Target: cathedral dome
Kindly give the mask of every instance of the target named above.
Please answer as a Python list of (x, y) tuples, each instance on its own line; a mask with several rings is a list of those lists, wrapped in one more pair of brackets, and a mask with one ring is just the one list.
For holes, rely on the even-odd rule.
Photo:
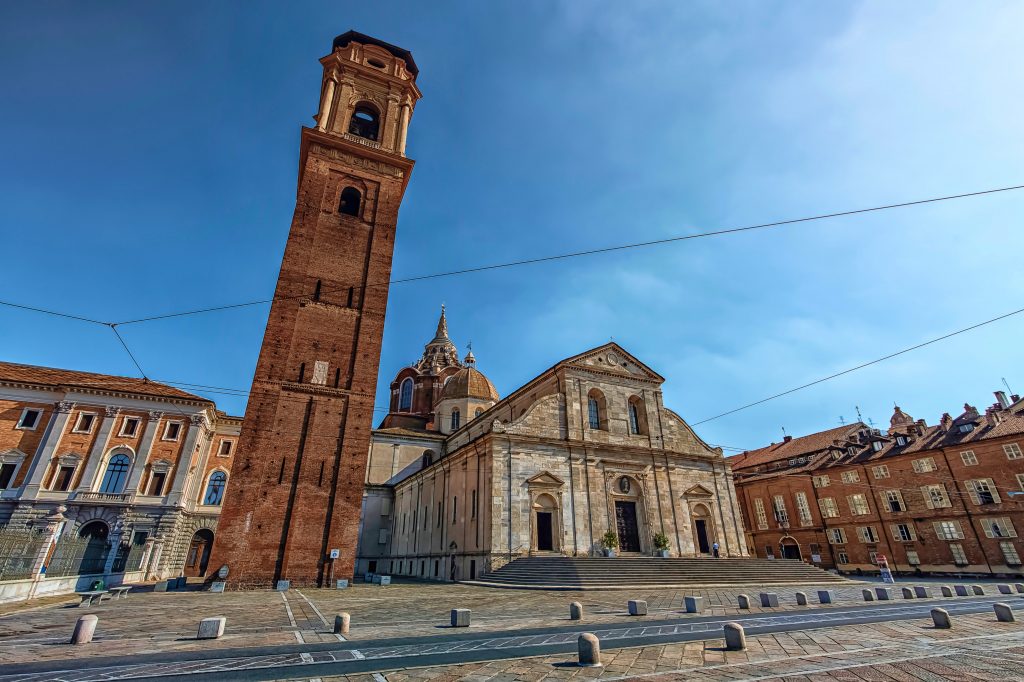
[(472, 398), (496, 401), (500, 399), (495, 387), (485, 375), (473, 367), (466, 367), (453, 374), (446, 382), (441, 395), (441, 400), (448, 399)]

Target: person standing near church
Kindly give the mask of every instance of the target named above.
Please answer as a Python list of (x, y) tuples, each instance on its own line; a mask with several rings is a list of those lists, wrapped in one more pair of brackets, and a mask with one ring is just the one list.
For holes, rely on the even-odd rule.
[(719, 549), (720, 547), (718, 542), (717, 541), (713, 543), (712, 548), (713, 557), (715, 558), (719, 558), (720, 554), (719, 553)]

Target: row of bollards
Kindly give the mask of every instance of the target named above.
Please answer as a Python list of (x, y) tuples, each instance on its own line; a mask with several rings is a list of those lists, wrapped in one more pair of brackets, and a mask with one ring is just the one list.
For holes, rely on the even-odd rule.
[[(71, 637), (70, 644), (75, 645), (87, 644), (92, 642), (98, 623), (98, 615), (85, 615), (78, 618)], [(215, 639), (220, 637), (224, 634), (226, 623), (226, 617), (212, 617), (200, 620), (196, 639)]]

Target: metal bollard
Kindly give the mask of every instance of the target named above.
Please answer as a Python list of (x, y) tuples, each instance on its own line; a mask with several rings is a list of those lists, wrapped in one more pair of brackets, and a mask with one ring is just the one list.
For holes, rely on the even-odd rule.
[(350, 614), (343, 612), (336, 615), (333, 630), (334, 634), (348, 634), (350, 627)]
[(599, 640), (596, 635), (589, 633), (584, 633), (578, 636), (578, 665), (581, 667), (597, 667), (601, 666), (600, 647)]
[(995, 603), (993, 606), (996, 617), (998, 622), (1016, 622), (1015, 616), (1010, 605), (1005, 603)]
[(81, 617), (77, 620), (70, 643), (74, 645), (91, 643), (98, 621), (98, 617), (94, 615), (86, 615)]
[(931, 615), (935, 628), (940, 629), (950, 629), (952, 624), (948, 611), (941, 608), (935, 608), (931, 610)]
[(570, 602), (570, 620), (581, 620), (583, 616), (583, 605), (579, 602)]
[(726, 623), (723, 627), (725, 642), (725, 649), (732, 651), (741, 651), (746, 649), (746, 645), (744, 628), (738, 623)]

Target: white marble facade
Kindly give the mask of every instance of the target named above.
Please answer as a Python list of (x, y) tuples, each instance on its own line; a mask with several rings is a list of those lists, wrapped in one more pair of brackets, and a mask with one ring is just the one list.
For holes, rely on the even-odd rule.
[(371, 457), (405, 453), (396, 469), (393, 456), (389, 474), (368, 483), (364, 500), (357, 573), (374, 572), (437, 579), (472, 579), (517, 557), (541, 553), (587, 556), (601, 552), (601, 537), (610, 529), (617, 533), (621, 553), (654, 554), (653, 536), (660, 532), (669, 538), (671, 556), (693, 557), (708, 553), (716, 541), (722, 556), (747, 556), (741, 519), (730, 472), (721, 451), (704, 443), (677, 414), (663, 406), (660, 387), (664, 379), (613, 342), (558, 363), (442, 440), (427, 443), (412, 435), (376, 432)]

